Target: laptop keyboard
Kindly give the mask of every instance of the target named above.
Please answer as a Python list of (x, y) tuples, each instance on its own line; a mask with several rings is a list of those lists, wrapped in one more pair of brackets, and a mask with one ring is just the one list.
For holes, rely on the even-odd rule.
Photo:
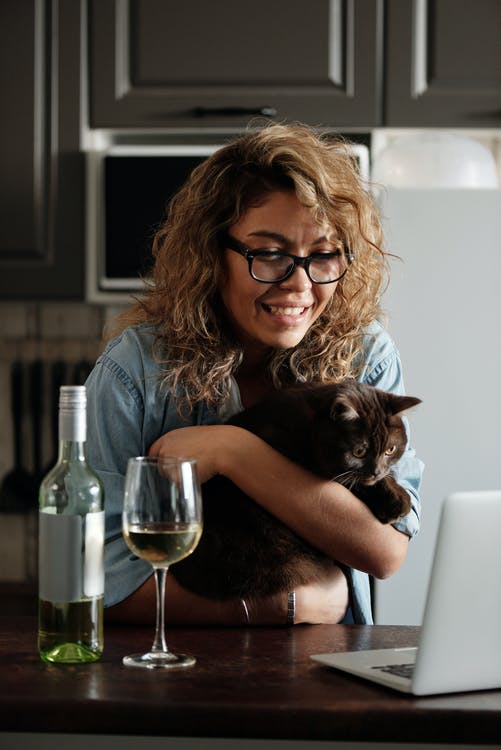
[(408, 663), (406, 664), (396, 664), (381, 666), (373, 666), (372, 669), (374, 669), (405, 678), (411, 678), (412, 676), (415, 665), (415, 663)]

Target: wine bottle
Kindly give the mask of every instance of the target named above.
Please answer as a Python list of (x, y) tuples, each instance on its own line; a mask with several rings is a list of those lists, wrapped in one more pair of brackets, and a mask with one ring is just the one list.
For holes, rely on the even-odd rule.
[(104, 497), (101, 481), (88, 464), (85, 453), (86, 431), (86, 386), (61, 386), (59, 396), (59, 449), (57, 463), (41, 482), (39, 494), (39, 612), (38, 645), (40, 656), (45, 662), (68, 663), (92, 662), (99, 659), (103, 650), (104, 541)]

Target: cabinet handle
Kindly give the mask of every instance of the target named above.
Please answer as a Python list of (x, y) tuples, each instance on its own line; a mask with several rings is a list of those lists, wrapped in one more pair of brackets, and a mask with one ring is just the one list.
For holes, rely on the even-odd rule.
[(274, 117), (278, 114), (275, 108), (268, 106), (263, 106), (261, 107), (252, 108), (244, 107), (195, 107), (192, 111), (193, 116), (200, 118), (208, 116), (226, 116), (231, 117), (236, 116), (255, 115), (259, 115), (267, 117)]

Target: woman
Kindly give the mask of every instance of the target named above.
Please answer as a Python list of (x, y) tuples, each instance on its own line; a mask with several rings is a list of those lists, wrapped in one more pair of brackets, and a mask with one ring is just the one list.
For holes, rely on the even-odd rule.
[(153, 618), (155, 592), (149, 564), (130, 555), (121, 535), (121, 508), (126, 462), (131, 455), (187, 455), (198, 459), (201, 481), (221, 472), (304, 539), (339, 563), (330, 581), (296, 590), (294, 613), (287, 591), (264, 600), (217, 603), (183, 590), (171, 574), (167, 583), (166, 609), (169, 622), (217, 624), (372, 621), (368, 574), (384, 579), (399, 568), (405, 557), (409, 539), (418, 531), (420, 464), (410, 447), (399, 463), (397, 479), (411, 494), (412, 512), (392, 525), (382, 525), (359, 499), (342, 485), (321, 480), (282, 456), (250, 432), (220, 423), (237, 410), (255, 403), (270, 391), (296, 381), (335, 381), (351, 376), (388, 391), (404, 392), (398, 351), (379, 322), (379, 299), (385, 267), (380, 224), (368, 193), (363, 186), (347, 146), (330, 141), (301, 126), (273, 125), (248, 133), (218, 151), (196, 169), (170, 204), (169, 217), (155, 237), (153, 280), (144, 297), (120, 319), (117, 335), (108, 345), (87, 382), (89, 421), (88, 452), (90, 463), (99, 471), (106, 485), (106, 603), (114, 619), (142, 622)]

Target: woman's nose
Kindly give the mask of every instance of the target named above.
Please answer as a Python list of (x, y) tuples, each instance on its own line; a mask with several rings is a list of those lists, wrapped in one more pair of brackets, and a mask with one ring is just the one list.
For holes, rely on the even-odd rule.
[(312, 283), (307, 274), (305, 268), (297, 265), (293, 273), (288, 278), (278, 284), (281, 288), (298, 290), (299, 291), (303, 291), (311, 287)]

